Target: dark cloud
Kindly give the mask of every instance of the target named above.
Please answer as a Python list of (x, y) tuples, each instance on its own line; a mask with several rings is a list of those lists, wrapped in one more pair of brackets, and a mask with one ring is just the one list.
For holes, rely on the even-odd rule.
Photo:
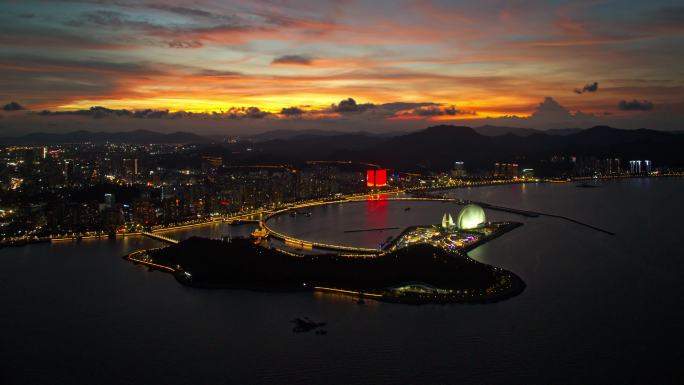
[(309, 57), (301, 55), (282, 55), (284, 56), (277, 57), (270, 63), (273, 65), (299, 65), (306, 66), (312, 64), (312, 59)]
[(146, 5), (147, 8), (160, 10), (179, 15), (185, 16), (210, 18), (215, 16), (213, 13), (199, 9), (183, 7), (175, 6), (160, 4), (152, 4), (150, 5)]
[(196, 75), (203, 76), (227, 77), (234, 77), (243, 75), (240, 72), (232, 71), (215, 70), (209, 69), (204, 69), (195, 73)]
[(105, 118), (109, 117), (124, 116), (131, 117), (134, 113), (128, 110), (123, 109), (119, 110), (111, 109), (104, 107), (98, 106), (94, 106), (89, 109), (85, 110), (61, 111), (54, 111), (44, 110), (39, 113), (39, 115), (46, 116), (82, 116), (91, 117), (97, 119)]
[(596, 92), (598, 89), (598, 82), (596, 82), (586, 85), (585, 86), (583, 89), (584, 92)]
[(44, 116), (76, 116), (89, 117), (95, 119), (100, 119), (122, 117), (141, 119), (165, 119), (163, 118), (175, 119), (194, 116), (194, 115), (201, 116), (207, 114), (195, 114), (183, 111), (173, 112), (166, 110), (145, 109), (141, 110), (113, 109), (100, 106), (94, 106), (89, 109), (85, 109), (69, 111), (53, 111), (45, 110), (40, 112), (39, 115)]
[[(105, 10), (94, 11), (82, 13), (64, 23), (65, 26), (77, 28), (90, 27), (130, 32), (126, 39), (132, 42), (145, 43), (145, 38), (141, 39), (140, 35), (160, 40), (170, 46), (168, 42), (185, 42), (181, 48), (189, 48), (184, 46), (188, 43), (194, 44), (201, 43), (198, 37), (208, 32), (217, 31), (224, 31), (247, 30), (255, 28), (249, 22), (229, 17), (224, 18), (214, 25), (199, 27), (191, 23), (161, 24), (144, 19), (136, 18), (120, 12)], [(184, 39), (177, 39), (178, 36), (184, 36)], [(171, 48), (179, 48), (175, 46)]]
[[(118, 45), (147, 45), (162, 46), (170, 48), (202, 48), (206, 42), (207, 36), (217, 33), (225, 33), (245, 31), (261, 30), (268, 27), (263, 25), (263, 17), (242, 17), (235, 15), (228, 15), (214, 14), (203, 10), (163, 5), (144, 5), (128, 4), (131, 9), (145, 9), (160, 10), (178, 15), (183, 21), (168, 23), (161, 23), (158, 19), (141, 17), (140, 12), (126, 13), (109, 10), (97, 10), (77, 14), (61, 24), (69, 31), (78, 31), (84, 29), (108, 30), (121, 36), (105, 44), (112, 44), (115, 40)], [(93, 34), (106, 38), (107, 34)]]
[(389, 111), (401, 111), (413, 109), (430, 106), (438, 106), (438, 103), (428, 102), (415, 103), (405, 102), (393, 102), (391, 103), (387, 103), (379, 105), (380, 108)]
[(64, 24), (71, 27), (81, 27), (89, 25), (100, 27), (135, 27), (148, 26), (152, 25), (146, 22), (135, 21), (130, 19), (124, 14), (119, 12), (103, 10), (101, 10), (84, 13)]
[(411, 114), (414, 114), (420, 116), (431, 116), (444, 115), (444, 113), (438, 108), (431, 107), (429, 108), (422, 108), (414, 110)]
[(457, 109), (454, 105), (446, 106), (435, 104), (433, 104), (428, 106), (424, 106), (407, 111), (400, 114), (402, 116), (418, 116), (422, 117), (443, 116), (470, 115), (477, 115), (477, 113), (473, 111), (466, 111)]
[(544, 101), (538, 105), (537, 110), (530, 117), (541, 121), (560, 121), (572, 118), (572, 116), (568, 110), (551, 97), (545, 97)]
[(571, 112), (552, 97), (546, 97), (537, 107), (531, 116), (523, 117), (512, 115), (499, 117), (487, 118), (480, 120), (485, 122), (489, 125), (493, 125), (542, 129), (577, 127), (591, 127), (597, 125), (607, 123), (597, 116), (579, 111)]
[(257, 107), (231, 107), (227, 111), (219, 113), (195, 113), (184, 111), (171, 112), (167, 110), (147, 109), (138, 110), (118, 109), (111, 109), (99, 106), (95, 106), (87, 109), (68, 111), (54, 111), (46, 110), (42, 111), (37, 115), (46, 116), (79, 116), (97, 119), (123, 117), (138, 119), (168, 119), (220, 117), (225, 117), (231, 119), (260, 119), (268, 117), (271, 113), (261, 110)]
[(178, 48), (182, 49), (189, 48), (199, 48), (203, 47), (203, 45), (200, 41), (196, 40), (190, 40), (186, 41), (182, 40), (171, 40), (173, 41), (169, 41), (165, 42), (165, 46), (169, 48)]
[(224, 14), (211, 12), (201, 9), (167, 5), (163, 4), (147, 4), (145, 5), (139, 5), (139, 7), (144, 8), (163, 11), (188, 18), (201, 19), (209, 19), (218, 22), (234, 24), (244, 24), (245, 20), (244, 20), (235, 14)]
[(453, 106), (448, 108), (431, 107), (425, 108), (421, 108), (414, 110), (414, 113), (419, 116), (429, 116), (452, 115), (456, 115), (457, 110)]
[(574, 92), (578, 94), (581, 94), (587, 92), (594, 92), (598, 91), (598, 82), (594, 82), (584, 86), (582, 89), (574, 89)]
[(138, 118), (144, 118), (157, 119), (164, 118), (170, 116), (170, 114), (168, 110), (162, 110), (144, 109), (146, 110), (141, 110), (133, 112), (133, 117)]
[(265, 117), (270, 113), (263, 111), (262, 111), (257, 107), (247, 107), (245, 116), (248, 118), (256, 119), (260, 119)]
[(232, 119), (240, 119), (244, 118), (253, 119), (262, 119), (270, 115), (270, 113), (265, 111), (260, 110), (258, 107), (250, 106), (252, 107), (232, 107), (226, 112), (226, 116)]
[(640, 101), (635, 99), (636, 100), (629, 101), (625, 100), (621, 100), (618, 104), (618, 109), (625, 111), (646, 111), (654, 109), (654, 105), (652, 102), (645, 100)]
[(5, 105), (4, 105), (2, 109), (5, 111), (18, 111), (26, 109), (23, 106), (16, 102), (13, 101), (9, 103)]
[(288, 107), (286, 108), (282, 108), (281, 112), (280, 113), (281, 115), (290, 116), (299, 116), (303, 114), (304, 114), (304, 110), (298, 107)]
[(358, 104), (356, 102), (353, 98), (348, 98), (348, 99), (340, 101), (339, 104), (333, 104), (330, 109), (330, 111), (344, 114), (353, 113), (357, 113), (364, 112), (376, 108), (374, 104), (370, 103)]
[(37, 27), (31, 23), (9, 24), (0, 23), (0, 45), (25, 48), (30, 47), (54, 47), (88, 49), (98, 49), (115, 48), (125, 46), (126, 43), (120, 39), (113, 41), (103, 40), (101, 37), (94, 34), (86, 34), (76, 31), (60, 28), (55, 28), (48, 25)]
[(654, 20), (660, 25), (666, 25), (675, 27), (681, 29), (684, 24), (684, 6), (676, 6), (672, 7), (665, 7), (658, 10), (647, 16), (650, 21)]
[[(84, 60), (65, 58), (64, 59), (35, 56), (21, 55), (1, 58), (5, 64), (13, 64), (21, 68), (25, 71), (34, 71), (39, 72), (48, 71), (52, 74), (93, 72), (148, 75), (163, 74), (163, 71), (149, 63), (124, 62), (120, 61), (88, 60)], [(155, 66), (161, 67), (160, 63)]]

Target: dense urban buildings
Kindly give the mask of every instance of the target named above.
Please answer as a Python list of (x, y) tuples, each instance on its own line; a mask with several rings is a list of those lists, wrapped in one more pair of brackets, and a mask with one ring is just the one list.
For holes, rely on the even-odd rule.
[[(334, 160), (294, 160), (290, 163), (267, 161), (252, 158), (254, 151), (266, 146), (248, 141), (232, 140), (221, 144), (192, 144), (68, 143), (38, 146), (7, 146), (2, 148), (0, 170), (0, 203), (3, 239), (54, 237), (85, 234), (94, 232), (111, 234), (205, 220), (266, 208), (273, 208), (303, 200), (332, 198), (336, 196), (388, 189), (431, 189), (508, 182), (538, 181), (551, 178), (640, 176), (657, 175), (663, 172), (649, 160), (632, 160), (625, 163), (619, 157), (575, 156), (571, 154), (554, 155), (541, 161), (496, 162), (490, 170), (453, 159), (451, 170), (426, 169), (418, 173), (402, 169), (387, 169), (362, 162)], [(540, 176), (535, 169), (526, 165), (558, 165), (556, 172)]]

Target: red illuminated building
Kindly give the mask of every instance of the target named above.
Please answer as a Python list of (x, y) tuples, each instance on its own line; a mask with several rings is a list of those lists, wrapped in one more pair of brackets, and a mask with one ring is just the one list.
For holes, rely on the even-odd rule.
[(367, 171), (367, 187), (373, 188), (376, 187), (383, 187), (387, 186), (387, 169), (372, 169)]

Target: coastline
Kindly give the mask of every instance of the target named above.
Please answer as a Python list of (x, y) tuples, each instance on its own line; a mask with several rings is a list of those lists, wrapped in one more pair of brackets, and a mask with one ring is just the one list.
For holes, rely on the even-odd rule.
[[(359, 258), (349, 257), (339, 254), (299, 255), (261, 246), (248, 239), (238, 239), (228, 242), (195, 237), (175, 245), (136, 251), (122, 257), (130, 262), (145, 266), (149, 269), (172, 274), (179, 283), (192, 288), (245, 290), (263, 292), (319, 292), (402, 304), (491, 303), (514, 297), (523, 292), (526, 286), (522, 279), (510, 271), (476, 261), (468, 256), (467, 252), (522, 225), (516, 222), (503, 224), (498, 230), (465, 247), (450, 251), (428, 244), (416, 244), (397, 249), (389, 247), (380, 254)], [(433, 278), (440, 287), (432, 286)], [(373, 278), (359, 279), (357, 275)]]
[[(315, 200), (292, 204), (283, 208), (270, 210), (262, 209), (247, 213), (240, 213), (233, 215), (163, 227), (150, 228), (151, 233), (170, 232), (185, 229), (209, 226), (219, 223), (238, 221), (245, 221), (245, 218), (254, 217), (265, 213), (269, 216), (276, 212), (330, 203), (343, 202), (356, 199), (371, 198), (379, 194), (396, 195), (404, 193), (414, 194), (418, 193), (465, 188), (494, 186), (508, 184), (539, 183), (571, 183), (575, 181), (598, 180), (608, 180), (662, 178), (684, 177), (683, 173), (667, 173), (659, 175), (628, 175), (597, 177), (577, 177), (561, 180), (551, 180), (509, 181), (505, 182), (437, 187), (414, 189), (400, 189), (360, 194), (352, 194), (338, 198), (323, 200)], [(31, 244), (54, 242), (64, 242), (84, 240), (96, 240), (111, 239), (110, 233), (92, 232), (97, 235), (80, 235), (33, 237), (9, 237), (0, 241), (0, 248), (7, 247), (19, 247)], [(140, 231), (125, 233), (116, 233), (115, 237), (143, 236)], [(483, 205), (482, 201), (477, 203)]]
[[(122, 257), (135, 265), (141, 265), (153, 270), (172, 275), (177, 282), (183, 285), (194, 289), (213, 290), (231, 290), (278, 294), (283, 293), (324, 293), (328, 295), (338, 295), (357, 299), (361, 298), (390, 303), (412, 305), (421, 305), (436, 304), (440, 305), (453, 304), (484, 304), (500, 302), (520, 295), (526, 288), (525, 282), (513, 272), (506, 271), (511, 278), (511, 284), (507, 289), (489, 293), (479, 291), (474, 294), (467, 294), (447, 296), (430, 293), (398, 296), (392, 295), (389, 290), (371, 291), (363, 291), (340, 288), (294, 286), (287, 288), (281, 288), (224, 283), (220, 284), (214, 284), (203, 282), (194, 282), (187, 279), (182, 270), (175, 270), (168, 266), (130, 259), (130, 254)], [(487, 265), (500, 270), (500, 268)]]

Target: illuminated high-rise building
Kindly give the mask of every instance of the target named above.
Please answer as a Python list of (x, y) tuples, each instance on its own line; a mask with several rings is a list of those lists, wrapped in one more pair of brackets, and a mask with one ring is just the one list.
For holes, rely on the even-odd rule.
[(383, 187), (387, 186), (387, 169), (371, 169), (367, 170), (367, 174), (366, 183), (367, 187), (373, 188), (374, 187)]
[(494, 176), (509, 179), (513, 178), (517, 178), (519, 174), (518, 175), (519, 165), (516, 163), (495, 163), (494, 168)]
[(454, 163), (454, 167), (451, 173), (453, 177), (464, 177), (466, 176), (466, 172), (465, 168), (464, 163), (463, 161), (455, 161)]
[(217, 169), (221, 167), (223, 163), (223, 159), (221, 156), (211, 155), (203, 155), (202, 157), (203, 161), (207, 164), (212, 168)]
[(106, 206), (111, 207), (113, 206), (115, 202), (115, 198), (114, 194), (109, 193), (105, 193), (104, 196), (104, 202)]
[(125, 174), (128, 175), (137, 175), (139, 174), (138, 163), (138, 159), (123, 159), (123, 169)]

